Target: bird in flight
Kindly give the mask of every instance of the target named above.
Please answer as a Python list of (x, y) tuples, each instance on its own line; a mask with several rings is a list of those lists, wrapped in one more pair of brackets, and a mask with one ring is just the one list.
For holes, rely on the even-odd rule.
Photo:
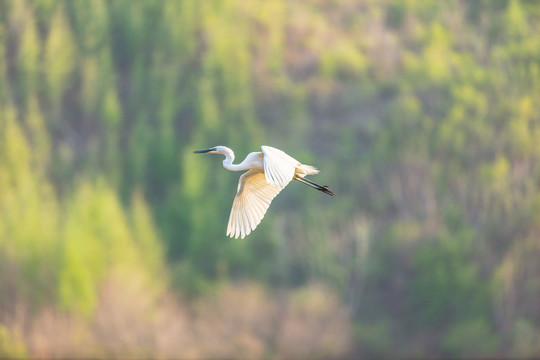
[(241, 237), (242, 239), (253, 231), (261, 221), (274, 197), (293, 179), (329, 195), (336, 196), (327, 185), (319, 185), (305, 178), (306, 175), (313, 175), (319, 172), (315, 167), (303, 164), (279, 149), (268, 146), (261, 146), (262, 152), (252, 152), (239, 164), (233, 164), (235, 156), (232, 150), (224, 146), (216, 146), (211, 148), (195, 151), (193, 153), (209, 153), (226, 155), (222, 166), (229, 171), (246, 171), (239, 179), (238, 187), (229, 218), (227, 230), (227, 235), (236, 238)]

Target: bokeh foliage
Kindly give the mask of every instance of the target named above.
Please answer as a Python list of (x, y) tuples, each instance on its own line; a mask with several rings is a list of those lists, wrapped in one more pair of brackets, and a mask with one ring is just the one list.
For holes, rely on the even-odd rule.
[[(540, 318), (540, 277), (538, 237), (540, 230), (540, 166), (540, 5), (526, 0), (435, 1), (351, 0), (274, 1), (120, 0), (0, 0), (0, 342), (0, 354), (26, 354), (17, 335), (1, 325), (22, 301), (36, 311), (48, 306), (91, 320), (99, 306), (104, 284), (112, 278), (139, 281), (152, 300), (169, 288), (188, 297), (209, 296), (224, 284), (247, 279), (270, 289), (295, 289), (324, 282), (347, 306), (354, 329), (350, 355), (531, 356), (539, 354)], [(330, 199), (293, 183), (276, 199), (260, 227), (245, 240), (225, 238), (226, 224), (238, 175), (224, 171), (217, 156), (192, 155), (193, 150), (220, 144), (232, 147), (240, 158), (263, 144), (275, 146), (322, 170), (316, 181), (331, 185), (339, 196)]]

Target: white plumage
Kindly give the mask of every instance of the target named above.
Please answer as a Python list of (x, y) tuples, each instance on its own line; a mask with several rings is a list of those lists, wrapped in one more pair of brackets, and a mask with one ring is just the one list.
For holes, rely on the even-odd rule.
[(333, 196), (334, 194), (328, 187), (316, 184), (303, 178), (307, 175), (317, 174), (318, 170), (311, 166), (302, 164), (281, 150), (268, 146), (261, 146), (262, 152), (252, 152), (239, 164), (231, 164), (234, 160), (234, 151), (224, 146), (217, 146), (212, 148), (196, 151), (194, 153), (216, 153), (226, 155), (222, 165), (227, 169), (233, 171), (240, 171), (249, 170), (240, 177), (237, 192), (232, 206), (227, 229), (227, 235), (235, 238), (247, 236), (258, 226), (265, 214), (271, 202), (280, 191), (293, 179)]
[[(264, 171), (268, 184), (279, 186), (283, 188), (292, 180), (297, 167), (302, 166), (301, 163), (279, 149), (268, 146), (261, 146), (263, 157)], [(314, 175), (319, 172), (315, 168), (311, 167)]]

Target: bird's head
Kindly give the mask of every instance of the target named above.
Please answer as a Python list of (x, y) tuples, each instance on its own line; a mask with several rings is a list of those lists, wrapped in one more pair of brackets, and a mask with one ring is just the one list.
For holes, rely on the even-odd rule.
[(218, 149), (219, 146), (215, 146), (217, 147), (213, 147), (205, 149), (193, 151), (193, 153), (217, 153)]
[(224, 146), (216, 146), (214, 147), (213, 147), (201, 150), (194, 151), (193, 153), (205, 153), (222, 154), (226, 154), (232, 152), (230, 149)]

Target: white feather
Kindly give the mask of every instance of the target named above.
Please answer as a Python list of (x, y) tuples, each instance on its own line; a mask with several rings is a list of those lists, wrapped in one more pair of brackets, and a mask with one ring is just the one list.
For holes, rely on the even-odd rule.
[(279, 186), (283, 188), (292, 180), (297, 167), (302, 164), (298, 161), (279, 149), (268, 146), (261, 146), (263, 157), (264, 171), (267, 183), (271, 185)]
[(265, 214), (271, 202), (282, 189), (281, 187), (268, 184), (264, 172), (256, 168), (245, 173), (240, 177), (239, 182), (238, 191), (233, 203), (229, 219), (227, 231), (227, 235), (237, 238), (239, 237), (243, 238), (258, 226)]

